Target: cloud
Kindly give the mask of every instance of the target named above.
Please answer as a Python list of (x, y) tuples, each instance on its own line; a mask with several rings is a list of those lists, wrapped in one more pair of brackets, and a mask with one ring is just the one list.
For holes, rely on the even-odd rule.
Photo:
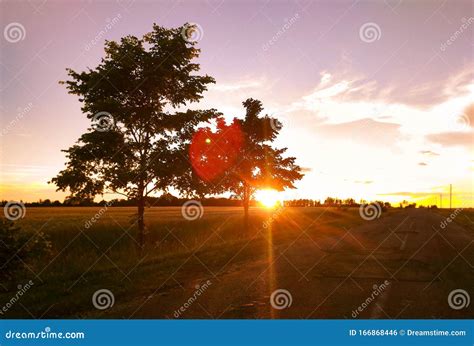
[(421, 154), (429, 156), (439, 156), (439, 154), (435, 152), (428, 150), (424, 150), (420, 151)]
[(326, 99), (327, 100), (350, 102), (351, 101), (371, 98), (374, 102), (383, 97), (384, 91), (377, 87), (377, 82), (374, 80), (370, 80), (362, 75), (344, 72), (333, 75), (327, 72), (322, 72), (320, 83), (315, 87), (311, 93), (303, 97), (303, 100), (307, 103), (312, 104), (321, 102)]
[(460, 70), (456, 73), (444, 78), (434, 78), (428, 82), (416, 84), (412, 79), (404, 80), (397, 80), (393, 85), (387, 84), (378, 86), (383, 90), (382, 94), (385, 101), (392, 103), (399, 103), (418, 108), (428, 109), (438, 104), (448, 101), (449, 99), (462, 97), (468, 95), (472, 92), (472, 88), (474, 77), (474, 66), (470, 65)]
[(447, 132), (443, 133), (439, 133), (428, 135), (427, 139), (435, 143), (440, 144), (444, 146), (466, 146), (472, 148), (474, 144), (474, 133), (470, 132)]
[(399, 131), (400, 125), (391, 123), (375, 121), (369, 118), (337, 124), (322, 124), (317, 126), (319, 135), (335, 138), (353, 141), (368, 145), (385, 146), (391, 146), (396, 140), (400, 138), (400, 133)]
[[(336, 111), (349, 108), (353, 117), (369, 117), (381, 120), (390, 118), (393, 113), (398, 113), (397, 118), (415, 118), (411, 115), (422, 117), (424, 112), (435, 112), (437, 107), (447, 102), (451, 112), (463, 112), (457, 103), (453, 104), (448, 102), (453, 99), (472, 99), (474, 92), (474, 66), (468, 66), (449, 77), (423, 84), (415, 84), (411, 82), (407, 85), (403, 84), (407, 81), (380, 81), (359, 73), (344, 71), (333, 74), (327, 71), (322, 72), (320, 81), (312, 91), (293, 104), (294, 110), (312, 110), (318, 117), (331, 118), (341, 115)], [(467, 107), (465, 113), (474, 125), (474, 107)]]
[(371, 180), (367, 180), (363, 181), (357, 180), (355, 181), (354, 182), (354, 183), (359, 184), (364, 184), (366, 185), (371, 184), (374, 182)]
[(226, 83), (217, 83), (210, 86), (209, 85), (209, 90), (213, 91), (224, 92), (244, 90), (249, 89), (253, 89), (261, 87), (264, 83), (263, 80), (253, 80), (249, 79), (251, 80), (241, 80), (236, 82)]
[(438, 192), (414, 192), (402, 191), (400, 192), (382, 193), (376, 194), (379, 196), (391, 196), (410, 197), (423, 197), (432, 196), (438, 194)]

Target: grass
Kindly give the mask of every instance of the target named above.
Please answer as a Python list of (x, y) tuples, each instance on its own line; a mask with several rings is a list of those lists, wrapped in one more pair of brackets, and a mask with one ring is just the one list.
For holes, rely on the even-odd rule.
[[(133, 222), (136, 208), (112, 207), (101, 211), (101, 207), (29, 208), (25, 217), (17, 224), (30, 232), (43, 232), (53, 244), (53, 250), (50, 256), (42, 258), (29, 266), (29, 270), (7, 291), (0, 294), (0, 304), (4, 305), (16, 293), (16, 286), (32, 280), (34, 287), (7, 311), (6, 317), (85, 317), (98, 314), (91, 303), (91, 295), (98, 289), (105, 288), (112, 289), (117, 300), (126, 301), (136, 295), (145, 295), (156, 290), (157, 282), (163, 282), (163, 286), (180, 284), (167, 279), (182, 266), (195, 266), (196, 273), (203, 270), (199, 262), (206, 262), (206, 267), (218, 263), (227, 263), (232, 260), (249, 258), (253, 261), (265, 256), (266, 240), (268, 236), (268, 227), (271, 223), (273, 242), (277, 246), (300, 236), (302, 229), (308, 229), (309, 236), (318, 234), (318, 229), (323, 226), (326, 234), (336, 233), (340, 234), (342, 227), (349, 227), (363, 222), (357, 209), (291, 208), (272, 210), (261, 208), (251, 208), (250, 230), (243, 230), (242, 209), (234, 207), (205, 207), (202, 218), (192, 221), (183, 218), (181, 208), (171, 207), (150, 208), (146, 210), (147, 246), (141, 254), (137, 249), (136, 238), (136, 228)], [(248, 251), (242, 251), (243, 245), (248, 245)]]
[(474, 211), (473, 207), (468, 209), (451, 209), (453, 210), (445, 209), (439, 209), (438, 212), (445, 217), (450, 217), (453, 221), (461, 226), (467, 230), (474, 231)]

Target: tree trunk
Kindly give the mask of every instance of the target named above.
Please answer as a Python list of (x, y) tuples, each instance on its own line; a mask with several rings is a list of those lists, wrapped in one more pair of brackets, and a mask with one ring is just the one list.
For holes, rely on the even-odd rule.
[(244, 226), (247, 231), (249, 228), (249, 200), (247, 199), (248, 200), (244, 200)]
[(144, 219), (145, 201), (145, 197), (141, 194), (138, 199), (138, 243), (141, 251), (144, 247), (145, 241), (145, 226)]
[(249, 229), (249, 206), (250, 196), (249, 189), (246, 185), (244, 188), (243, 200), (244, 212), (244, 229), (247, 230)]

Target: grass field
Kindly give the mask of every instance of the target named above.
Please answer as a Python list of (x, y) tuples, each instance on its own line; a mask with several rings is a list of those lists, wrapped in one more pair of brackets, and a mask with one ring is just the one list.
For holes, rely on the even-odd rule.
[[(321, 216), (317, 223), (328, 229), (334, 228), (335, 233), (342, 226), (346, 226), (362, 222), (356, 210), (325, 210), (321, 208), (308, 210), (297, 209), (298, 218), (287, 216), (297, 211), (287, 209), (282, 212), (261, 208), (252, 208), (251, 213), (251, 224), (250, 231), (245, 231), (243, 225), (242, 208), (228, 207), (206, 207), (201, 218), (190, 222), (184, 218), (179, 207), (149, 208), (146, 213), (147, 235), (147, 246), (143, 254), (138, 253), (136, 240), (136, 228), (133, 222), (136, 209), (125, 207), (110, 207), (89, 229), (84, 225), (101, 212), (101, 208), (95, 207), (29, 208), (26, 217), (17, 224), (32, 232), (42, 231), (53, 244), (52, 254), (34, 266), (24, 279), (25, 282), (31, 279), (36, 283), (35, 289), (21, 300), (34, 317), (40, 315), (53, 304), (61, 306), (61, 300), (65, 300), (68, 310), (58, 309), (57, 314), (63, 315), (87, 313), (91, 306), (90, 302), (91, 292), (104, 287), (112, 287), (114, 292), (142, 290), (149, 285), (154, 286), (155, 282), (152, 272), (172, 271), (179, 264), (181, 259), (194, 253), (217, 252), (224, 258), (232, 256), (235, 248), (249, 241), (258, 242), (266, 237), (265, 224), (273, 220), (273, 232), (279, 236), (283, 227), (285, 237), (291, 236), (301, 228), (306, 227), (316, 217)], [(25, 310), (18, 304), (10, 313), (25, 316)], [(49, 312), (56, 315), (54, 306)], [(277, 219), (293, 221), (280, 222)], [(10, 296), (1, 296), (2, 300)]]
[[(401, 246), (393, 231), (407, 226), (407, 233), (419, 226), (417, 221), (425, 218), (435, 224), (444, 212), (391, 210), (383, 213), (380, 219), (372, 222), (361, 219), (358, 208), (285, 208), (273, 210), (261, 208), (251, 208), (251, 227), (246, 231), (243, 227), (242, 209), (231, 207), (205, 207), (202, 218), (192, 221), (183, 218), (180, 207), (149, 208), (146, 212), (147, 248), (141, 253), (136, 249), (134, 218), (135, 208), (110, 207), (106, 211), (96, 207), (62, 208), (28, 208), (25, 218), (17, 224), (32, 232), (43, 232), (52, 243), (53, 249), (50, 255), (37, 261), (17, 284), (33, 281), (34, 285), (6, 312), (5, 317), (57, 318), (62, 317), (114, 317), (125, 318), (146, 317), (173, 318), (173, 312), (186, 302), (197, 286), (209, 280), (213, 283), (212, 289), (184, 313), (181, 317), (208, 318), (243, 318), (278, 317), (268, 304), (268, 295), (279, 286), (289, 287), (314, 280), (305, 286), (293, 288), (294, 305), (303, 304), (286, 317), (349, 317), (354, 304), (346, 301), (364, 302), (367, 289), (387, 278), (398, 281), (411, 282), (428, 275), (422, 271), (435, 273), (434, 261), (416, 260), (402, 265), (410, 253), (419, 254), (418, 247)], [(114, 306), (106, 310), (96, 310), (91, 301), (93, 293), (102, 288), (113, 292), (115, 300)], [(346, 307), (327, 311), (324, 305), (313, 314), (307, 313), (305, 304), (314, 298), (316, 307), (336, 297), (347, 302)], [(353, 293), (353, 297), (332, 296), (331, 289), (339, 289), (334, 280), (344, 277), (344, 288)], [(0, 304), (6, 304), (15, 293), (16, 289), (0, 294)], [(350, 268), (360, 262), (367, 271), (359, 274)], [(472, 269), (457, 279), (463, 281), (472, 279)], [(443, 267), (449, 259), (439, 259), (439, 268)], [(360, 292), (350, 287), (353, 280), (359, 288)], [(326, 300), (321, 294), (330, 293)], [(377, 255), (375, 261), (367, 256)], [(416, 221), (409, 225), (409, 217)], [(467, 225), (472, 234), (472, 223)], [(387, 276), (387, 271), (397, 275)], [(427, 276), (426, 283), (433, 279)], [(341, 304), (336, 299), (333, 304)]]

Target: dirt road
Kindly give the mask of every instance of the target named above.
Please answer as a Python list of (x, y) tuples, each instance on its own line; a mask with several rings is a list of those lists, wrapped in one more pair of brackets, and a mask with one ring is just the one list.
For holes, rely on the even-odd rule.
[[(222, 256), (221, 250), (196, 253), (182, 261), (172, 274), (157, 275), (156, 287), (143, 292), (138, 292), (136, 297), (120, 302), (103, 317), (150, 318), (269, 318), (473, 318), (473, 304), (458, 310), (451, 308), (447, 298), (454, 289), (463, 289), (472, 297), (474, 293), (474, 233), (454, 223), (441, 227), (445, 218), (436, 212), (425, 209), (409, 209), (385, 214), (380, 218), (350, 229), (319, 224), (317, 219), (309, 220), (305, 227), (296, 226), (285, 229), (273, 229), (271, 223), (262, 229), (264, 236), (228, 249), (229, 256)], [(290, 226), (295, 217), (305, 217), (294, 212), (283, 215)]]

